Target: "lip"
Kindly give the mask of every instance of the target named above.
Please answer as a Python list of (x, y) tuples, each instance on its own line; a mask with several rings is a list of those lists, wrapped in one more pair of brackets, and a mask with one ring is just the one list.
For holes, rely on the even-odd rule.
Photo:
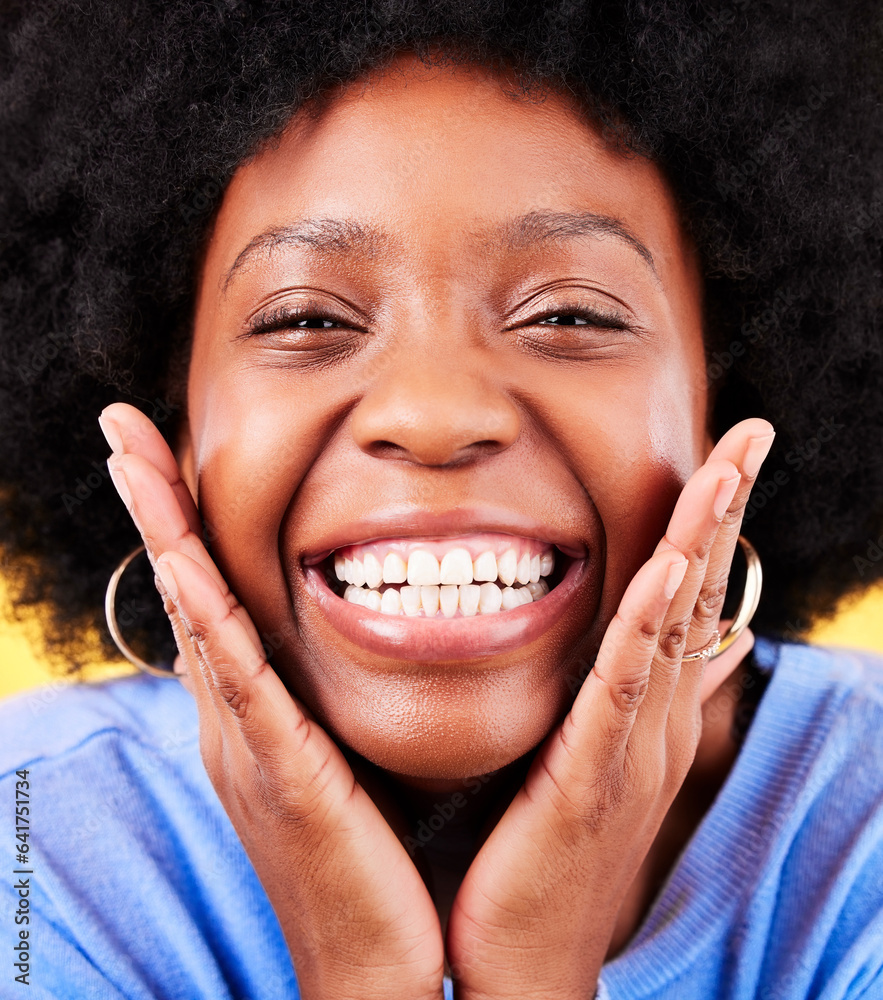
[(323, 572), (316, 565), (305, 567), (305, 583), (307, 591), (334, 629), (355, 644), (368, 651), (389, 658), (422, 662), (460, 661), (492, 656), (512, 651), (528, 644), (550, 629), (565, 613), (572, 604), (588, 573), (589, 558), (571, 561), (561, 582), (540, 600), (520, 608), (489, 615), (450, 619), (432, 619), (387, 615), (352, 604), (335, 595), (325, 581)]
[(485, 507), (463, 508), (437, 513), (401, 506), (376, 513), (371, 517), (342, 524), (316, 542), (300, 559), (306, 570), (322, 562), (335, 550), (347, 546), (388, 538), (429, 537), (451, 537), (482, 532), (492, 532), (535, 539), (556, 546), (566, 555), (575, 560), (585, 560), (588, 551), (581, 540), (572, 535), (522, 514), (498, 508)]

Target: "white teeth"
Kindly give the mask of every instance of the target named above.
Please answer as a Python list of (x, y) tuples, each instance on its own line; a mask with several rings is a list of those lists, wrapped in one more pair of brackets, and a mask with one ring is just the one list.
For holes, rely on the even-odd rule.
[(352, 565), (351, 569), (352, 573), (352, 583), (356, 586), (362, 587), (366, 582), (364, 566), (361, 560), (354, 558), (352, 561)]
[(367, 552), (363, 561), (365, 576), (365, 583), (371, 589), (375, 589), (379, 587), (383, 581), (383, 570), (379, 561), (373, 553)]
[(494, 582), (487, 582), (480, 585), (480, 592), (479, 611), (483, 614), (497, 612), (501, 610), (502, 602), (502, 593), (500, 588)]
[(390, 584), (404, 583), (407, 579), (407, 565), (403, 559), (397, 553), (388, 553), (383, 564), (383, 579), (385, 583)]
[(456, 585), (442, 585), (439, 589), (439, 597), (441, 609), (444, 616), (450, 618), (455, 615), (458, 607), (459, 599), (459, 587)]
[(491, 551), (486, 551), (478, 556), (473, 565), (473, 579), (476, 581), (496, 581), (498, 573), (496, 555)]
[[(414, 550), (407, 561), (395, 552), (387, 553), (382, 563), (374, 551), (365, 551), (363, 558), (346, 558), (336, 554), (333, 561), (334, 573), (339, 581), (347, 583), (342, 596), (347, 602), (389, 615), (437, 617), (439, 610), (445, 618), (455, 617), (458, 610), (464, 618), (514, 609), (541, 599), (549, 593), (550, 587), (546, 578), (553, 572), (555, 560), (553, 550), (533, 555), (525, 553), (519, 558), (514, 547), (498, 557), (490, 550), (481, 553), (474, 561), (466, 547), (450, 549), (439, 562), (432, 553), (421, 549)], [(404, 584), (408, 585), (380, 590), (382, 584)]]
[(402, 606), (402, 601), (399, 592), (393, 588), (389, 588), (383, 593), (381, 600), (380, 611), (385, 614), (398, 614)]
[(406, 615), (413, 616), (418, 615), (421, 607), (421, 588), (414, 586), (402, 586), (399, 591), (402, 608)]
[(528, 582), (536, 583), (540, 579), (541, 571), (541, 558), (538, 554), (531, 557), (530, 564), (530, 577)]
[(447, 552), (442, 559), (440, 567), (440, 582), (444, 585), (464, 585), (471, 584), (473, 580), (473, 566), (470, 553), (464, 548), (456, 548)]
[(439, 586), (420, 586), (421, 605), (426, 616), (433, 616), (437, 613), (439, 605)]
[(511, 587), (507, 586), (502, 590), (502, 610), (511, 610), (521, 606), (522, 601), (517, 591)]
[(381, 594), (379, 590), (350, 585), (346, 587), (343, 596), (347, 602), (389, 615), (405, 614), (411, 616), (419, 616), (421, 609), (426, 617), (435, 617), (440, 608), (443, 616), (453, 618), (459, 609), (462, 616), (467, 617), (515, 609), (539, 599), (550, 591), (544, 580), (517, 588), (507, 587), (502, 589), (492, 581), (480, 584), (428, 586), (404, 586), (399, 590), (390, 587)]
[(438, 561), (432, 554), (423, 550), (416, 550), (410, 556), (408, 563), (407, 582), (411, 585), (418, 585), (424, 587), (438, 585), (440, 581), (440, 569)]
[(481, 593), (481, 586), (474, 584), (461, 585), (459, 589), (459, 604), (462, 616), (473, 616), (478, 613)]
[(517, 574), (517, 556), (514, 549), (509, 549), (503, 556), (498, 559), (498, 576), (505, 586), (510, 587), (515, 582)]

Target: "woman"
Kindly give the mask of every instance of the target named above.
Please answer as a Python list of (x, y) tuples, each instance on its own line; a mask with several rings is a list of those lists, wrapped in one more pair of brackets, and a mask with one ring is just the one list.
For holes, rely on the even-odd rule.
[[(879, 525), (876, 232), (851, 213), (878, 162), (861, 96), (843, 88), (847, 70), (871, 88), (870, 47), (833, 61), (821, 89), (819, 26), (744, 16), (697, 22), (686, 13), (556, 7), (402, 10), (228, 5), (96, 10), (94, 22), (54, 8), (18, 18), (10, 36), (22, 101), (6, 114), (40, 118), (33, 75), (56, 47), (76, 46), (85, 77), (25, 137), (44, 158), (25, 175), (26, 141), (8, 166), (5, 316), (19, 320), (26, 295), (45, 342), (63, 316), (77, 327), (41, 365), (7, 326), (5, 409), (31, 437), (7, 451), (7, 542), (25, 583), (71, 587), (73, 551), (111, 570), (138, 536), (124, 532), (101, 481), (78, 491), (45, 470), (67, 447), (56, 428), (123, 382), (157, 422), (124, 401), (102, 409), (110, 475), (144, 543), (176, 638), (175, 681), (146, 676), (68, 692), (36, 727), (8, 706), (4, 780), (52, 805), (54, 819), (35, 808), (13, 898), (23, 917), (19, 970), (44, 995), (423, 997), (475, 997), (883, 996), (879, 661), (780, 641), (878, 571), (846, 561)], [(761, 551), (768, 585), (751, 631), (722, 608), (740, 529)], [(788, 137), (762, 101), (805, 94)], [(805, 199), (816, 170), (837, 193), (836, 209)], [(759, 577), (752, 547), (747, 555), (742, 612)], [(57, 600), (57, 622), (95, 598)], [(820, 357), (821, 318), (839, 353)], [(160, 635), (134, 602), (129, 623)]]

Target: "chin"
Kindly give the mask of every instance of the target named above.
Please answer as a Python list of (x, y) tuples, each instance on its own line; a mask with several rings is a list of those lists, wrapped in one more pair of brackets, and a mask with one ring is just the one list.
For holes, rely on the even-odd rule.
[[(464, 660), (409, 660), (366, 653), (345, 640), (326, 641), (308, 657), (298, 657), (298, 666), (289, 673), (297, 693), (315, 714), (320, 724), (338, 740), (373, 764), (397, 775), (420, 779), (463, 779), (500, 770), (533, 750), (565, 715), (591, 660), (587, 636), (574, 648), (571, 622), (566, 617), (535, 641), (508, 653)], [(302, 631), (309, 632), (310, 619), (302, 620)]]
[(593, 654), (593, 632), (588, 623), (598, 621), (603, 561), (599, 547), (517, 513), (482, 508), (448, 514), (413, 513), (405, 520), (374, 514), (370, 520), (338, 525), (284, 562), (299, 640), (289, 664), (280, 664), (293, 689), (335, 738), (383, 770), (414, 778), (460, 779), (496, 771), (530, 752), (566, 713)]

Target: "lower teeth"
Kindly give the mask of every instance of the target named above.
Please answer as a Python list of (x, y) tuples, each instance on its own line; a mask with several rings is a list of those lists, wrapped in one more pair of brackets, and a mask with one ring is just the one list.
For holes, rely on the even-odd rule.
[(348, 584), (343, 595), (344, 600), (383, 614), (417, 617), (468, 617), (511, 610), (540, 599), (548, 593), (550, 588), (545, 579), (516, 587), (506, 587), (494, 583), (430, 586), (388, 586), (382, 591)]

